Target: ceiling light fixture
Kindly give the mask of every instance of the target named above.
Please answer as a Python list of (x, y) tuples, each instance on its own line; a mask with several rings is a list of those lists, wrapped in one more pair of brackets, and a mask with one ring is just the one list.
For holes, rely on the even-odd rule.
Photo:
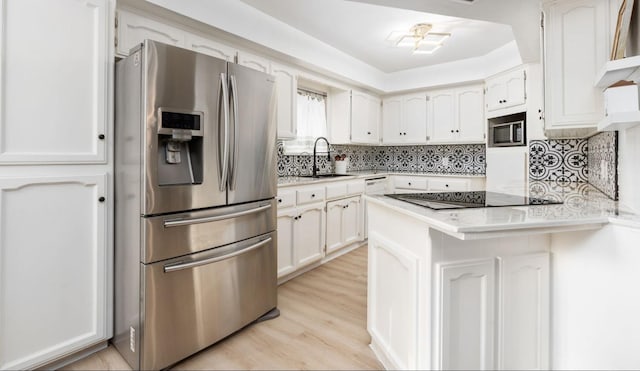
[(432, 28), (431, 24), (420, 23), (413, 26), (409, 32), (399, 31), (392, 31), (387, 38), (387, 40), (397, 47), (409, 47), (413, 48), (413, 54), (431, 54), (441, 47), (445, 40), (451, 36), (449, 33), (441, 33), (431, 32)]

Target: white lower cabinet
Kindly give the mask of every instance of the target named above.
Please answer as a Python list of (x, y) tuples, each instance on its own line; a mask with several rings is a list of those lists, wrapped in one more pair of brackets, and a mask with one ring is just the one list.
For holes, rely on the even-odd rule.
[(107, 198), (107, 174), (86, 176), (4, 178), (0, 180), (0, 244), (2, 253), (0, 257), (0, 339), (0, 369), (30, 369), (104, 341), (111, 337), (110, 313), (111, 299), (111, 284), (108, 278), (112, 263), (109, 248)]
[(326, 221), (326, 253), (328, 254), (357, 241), (362, 240), (362, 219), (361, 196), (356, 196), (349, 198), (327, 202)]
[(441, 339), (440, 351), (437, 355), (438, 369), (450, 370), (473, 369), (482, 370), (495, 369), (493, 357), (494, 351), (494, 327), (495, 307), (494, 309), (496, 275), (494, 258), (475, 261), (440, 264), (438, 270), (440, 282), (439, 305), (437, 311), (440, 315), (437, 322), (441, 332)]
[(307, 265), (318, 261), (322, 259), (324, 255), (324, 203), (317, 203), (306, 206), (282, 209), (278, 211), (277, 221), (278, 237), (278, 277), (284, 276), (298, 269)]
[(437, 264), (438, 286), (435, 305), (436, 323), (440, 333), (436, 363), (438, 369), (501, 369), (505, 370), (534, 369), (547, 369), (549, 364), (549, 305), (550, 289), (549, 252), (450, 262)]

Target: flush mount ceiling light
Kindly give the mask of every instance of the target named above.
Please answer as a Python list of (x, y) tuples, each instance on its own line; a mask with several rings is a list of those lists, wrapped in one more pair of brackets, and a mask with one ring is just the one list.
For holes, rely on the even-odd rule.
[(386, 39), (396, 47), (409, 47), (413, 48), (413, 54), (431, 54), (441, 47), (445, 40), (450, 37), (450, 33), (441, 33), (431, 32), (432, 28), (432, 24), (421, 24), (413, 25), (409, 32), (401, 31), (392, 31)]

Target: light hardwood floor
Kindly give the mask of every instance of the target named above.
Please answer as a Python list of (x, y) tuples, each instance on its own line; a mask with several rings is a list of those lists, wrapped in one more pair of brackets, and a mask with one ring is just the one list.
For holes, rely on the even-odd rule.
[[(367, 247), (364, 246), (289, 281), (278, 288), (278, 306), (282, 314), (276, 319), (252, 325), (216, 344), (177, 364), (173, 369), (181, 370), (250, 369), (319, 369), (328, 370), (383, 369), (368, 346), (370, 338), (366, 330)], [(64, 370), (114, 370), (131, 369), (113, 347), (109, 345), (107, 349), (67, 366)]]

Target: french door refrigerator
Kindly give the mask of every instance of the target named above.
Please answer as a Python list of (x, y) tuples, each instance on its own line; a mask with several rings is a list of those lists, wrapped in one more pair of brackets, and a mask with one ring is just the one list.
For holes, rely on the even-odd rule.
[(274, 201), (276, 190), (276, 139), (274, 81), (272, 76), (215, 58), (180, 48), (147, 40), (116, 64), (115, 287), (115, 328), (114, 345), (134, 369), (160, 369), (165, 368), (210, 345), (266, 314), (277, 312), (276, 207)]

